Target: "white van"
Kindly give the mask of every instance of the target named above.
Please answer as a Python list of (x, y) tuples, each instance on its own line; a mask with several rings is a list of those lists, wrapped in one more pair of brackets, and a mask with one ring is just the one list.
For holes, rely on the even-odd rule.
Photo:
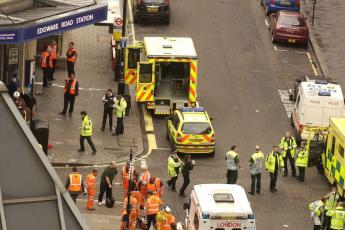
[(241, 186), (237, 185), (223, 184), (201, 184), (199, 185), (195, 185), (191, 193), (191, 197), (190, 204), (185, 204), (185, 208), (188, 209), (185, 222), (187, 230), (203, 230), (207, 229), (222, 230), (256, 230), (255, 222), (255, 218), (244, 190)]
[(330, 117), (344, 117), (345, 113), (344, 106), (344, 100), (342, 92), (340, 85), (331, 83), (321, 80), (314, 80), (310, 81), (301, 82), (298, 88), (296, 99), (291, 116), (291, 122), (292, 126), (296, 129), (297, 133), (297, 140), (299, 141), (307, 139), (308, 135), (307, 128), (324, 128), (329, 126), (329, 121)]

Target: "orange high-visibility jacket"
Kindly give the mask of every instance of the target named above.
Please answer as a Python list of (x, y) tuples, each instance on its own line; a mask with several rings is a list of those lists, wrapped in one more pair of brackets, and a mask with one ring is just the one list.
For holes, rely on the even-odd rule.
[[(53, 65), (50, 55), (47, 51), (43, 51), (45, 52), (42, 52), (41, 57), (41, 68), (52, 68), (53, 66)], [(49, 62), (47, 65), (47, 60), (49, 57)]]
[(67, 57), (67, 61), (71, 62), (75, 62), (77, 57), (76, 49), (74, 48), (70, 48), (69, 50), (68, 48), (67, 54), (70, 55), (75, 51), (75, 55), (71, 57)]
[(160, 207), (163, 203), (159, 197), (153, 195), (149, 197), (146, 202), (146, 214), (148, 215), (157, 214), (159, 211)]
[[(129, 186), (129, 174), (126, 170), (126, 166), (125, 165), (122, 169), (121, 175), (122, 177), (123, 189), (126, 189), (127, 190)], [(133, 166), (131, 169), (132, 178), (133, 178), (133, 174), (135, 169), (134, 168)]]
[[(133, 219), (138, 217), (139, 216), (140, 208), (139, 210), (139, 205), (137, 199), (132, 196), (131, 195), (130, 200), (131, 209), (129, 218), (131, 218)], [(127, 214), (127, 205), (128, 201), (127, 196), (124, 200), (124, 203), (122, 211), (122, 216), (126, 214)]]
[[(77, 80), (75, 79), (74, 79), (71, 85), (69, 94), (71, 95), (75, 95), (76, 93), (75, 89)], [(70, 80), (66, 80), (64, 89), (64, 93), (66, 93), (67, 85), (69, 81)]]
[(93, 174), (92, 172), (91, 174), (87, 175), (86, 182), (88, 191), (89, 190), (91, 190), (91, 189), (95, 190), (96, 188), (96, 178)]
[(148, 183), (147, 186), (147, 190), (149, 191), (151, 191), (155, 194), (153, 195), (161, 196), (163, 191), (162, 192), (161, 181), (159, 178), (156, 178), (154, 182), (155, 183)]
[(82, 189), (82, 175), (78, 173), (71, 173), (70, 175), (69, 173), (70, 184), (68, 188), (69, 191), (72, 192), (80, 192)]
[(171, 230), (171, 223), (172, 225), (175, 221), (175, 217), (170, 213), (167, 213), (163, 211), (162, 211), (158, 214), (157, 215), (157, 230)]

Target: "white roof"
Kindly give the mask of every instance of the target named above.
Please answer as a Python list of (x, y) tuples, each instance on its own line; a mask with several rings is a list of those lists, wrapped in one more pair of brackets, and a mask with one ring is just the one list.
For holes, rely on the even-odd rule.
[(191, 38), (183, 37), (144, 37), (144, 43), (147, 56), (152, 57), (168, 57), (185, 58), (189, 58), (196, 59), (197, 57), (193, 42)]
[(318, 83), (315, 81), (311, 81), (309, 82), (302, 82), (301, 85), (301, 90), (302, 88), (304, 94), (308, 97), (320, 97), (319, 93), (325, 93), (329, 92), (330, 94), (330, 96), (321, 96), (324, 97), (335, 99), (343, 100), (343, 96), (342, 91), (340, 85), (336, 84), (326, 83), (328, 84), (322, 83)]
[[(239, 215), (244, 214), (242, 215), (252, 214), (252, 210), (244, 190), (241, 186), (237, 185), (223, 184), (201, 184), (194, 186), (194, 191), (199, 203), (202, 212), (208, 214), (224, 214)], [(216, 202), (214, 198), (214, 194), (230, 194), (234, 197), (234, 202)]]

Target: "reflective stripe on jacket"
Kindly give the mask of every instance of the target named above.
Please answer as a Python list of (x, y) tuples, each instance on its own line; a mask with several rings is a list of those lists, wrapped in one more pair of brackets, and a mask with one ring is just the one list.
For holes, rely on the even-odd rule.
[(295, 138), (291, 136), (289, 140), (286, 140), (286, 137), (283, 137), (280, 142), (279, 145), (279, 146), (282, 150), (282, 157), (285, 157), (286, 155), (287, 149), (288, 151), (290, 146), (290, 153), (292, 157), (294, 157), (296, 148), (297, 146)]
[(296, 165), (296, 166), (303, 167), (307, 167), (308, 165), (308, 153), (306, 149), (299, 149), (297, 154)]
[(81, 135), (82, 136), (92, 136), (92, 124), (91, 119), (87, 116), (85, 116), (82, 122)]
[(115, 109), (115, 113), (116, 117), (124, 117), (125, 115), (127, 104), (126, 100), (123, 98), (119, 99), (121, 100), (115, 100), (114, 105)]
[[(178, 157), (177, 157), (179, 161), (177, 162), (175, 162), (174, 158), (170, 156), (168, 159), (168, 173), (169, 177), (176, 177), (177, 175), (177, 173), (175, 168), (179, 167), (181, 166), (181, 162)], [(179, 170), (181, 171), (181, 167)]]
[(331, 195), (330, 193), (326, 199), (325, 206), (325, 210), (333, 210), (336, 206), (339, 199), (339, 197), (338, 193), (331, 193)]
[(237, 165), (235, 161), (235, 159), (238, 155), (237, 153), (233, 151), (230, 151), (226, 153), (226, 157), (227, 167), (228, 170), (238, 170)]
[(260, 151), (258, 152), (254, 152), (256, 153), (252, 154), (251, 158), (253, 162), (253, 163), (250, 164), (249, 169), (251, 174), (254, 175), (259, 174), (261, 173), (264, 159), (264, 154)]
[(82, 189), (82, 175), (78, 173), (71, 173), (69, 176), (70, 182), (70, 186), (69, 184), (68, 190), (71, 192), (80, 192)]
[(342, 210), (342, 207), (338, 207), (334, 210), (331, 210), (327, 211), (326, 215), (331, 217), (331, 228), (333, 229), (342, 230), (344, 226), (345, 215), (345, 211)]
[[(53, 66), (53, 64), (51, 58), (49, 56), (51, 55), (46, 51), (44, 51), (41, 56), (41, 68), (52, 68)], [(49, 62), (47, 65), (47, 61), (49, 57)]]
[(77, 57), (76, 49), (74, 48), (70, 48), (69, 50), (68, 48), (67, 54), (70, 55), (75, 51), (75, 55), (71, 57), (67, 57), (67, 61), (71, 62), (75, 62)]
[[(75, 79), (74, 79), (71, 84), (70, 90), (69, 94), (74, 95), (76, 95), (76, 84), (77, 80)], [(66, 80), (64, 89), (64, 93), (66, 93), (67, 87), (68, 82), (69, 84), (69, 80)]]
[(160, 204), (161, 206), (162, 202), (159, 197), (155, 196), (153, 196), (153, 195), (149, 197), (146, 202), (146, 214), (149, 215), (155, 214), (159, 212)]
[(276, 167), (275, 168), (276, 163), (276, 159), (278, 159), (278, 169), (284, 167), (284, 162), (282, 157), (279, 153), (275, 153), (277, 154), (275, 155), (272, 150), (272, 152), (268, 154), (266, 158), (265, 165), (266, 169), (271, 173), (275, 173)]

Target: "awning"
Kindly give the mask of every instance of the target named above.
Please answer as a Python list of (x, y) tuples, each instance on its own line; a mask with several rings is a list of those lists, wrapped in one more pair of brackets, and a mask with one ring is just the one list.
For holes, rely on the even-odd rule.
[(97, 23), (106, 20), (107, 18), (108, 9), (107, 2), (98, 3), (93, 1), (87, 0), (83, 2), (88, 4), (84, 5), (77, 4), (81, 0), (60, 0), (59, 3), (53, 6), (38, 7), (15, 13), (8, 15), (0, 14), (0, 44), (5, 44), (20, 43), (29, 40), (37, 39), (77, 28)]

